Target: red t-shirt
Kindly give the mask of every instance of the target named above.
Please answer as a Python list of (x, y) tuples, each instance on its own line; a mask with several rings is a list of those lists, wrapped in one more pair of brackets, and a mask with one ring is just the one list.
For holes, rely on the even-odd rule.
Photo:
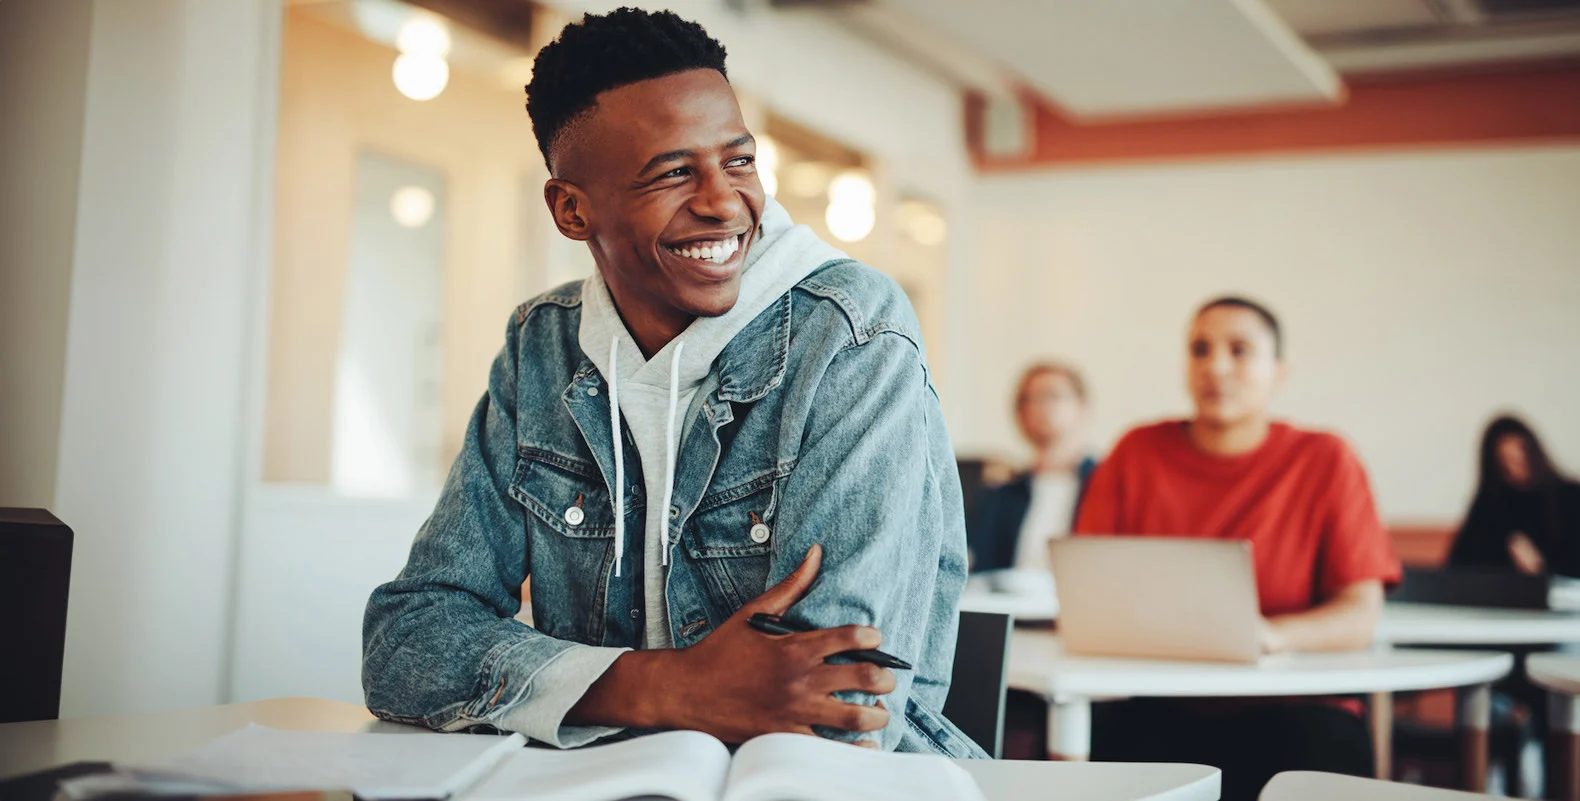
[(1230, 538), (1250, 541), (1262, 613), (1269, 616), (1308, 610), (1354, 582), (1373, 579), (1396, 584), (1402, 573), (1388, 534), (1379, 519), (1363, 466), (1345, 442), (1332, 434), (1301, 430), (1282, 423), (1273, 423), (1266, 441), (1254, 451), (1229, 458), (1201, 453), (1188, 438), (1185, 421), (1168, 421), (1132, 429), (1095, 472), (1084, 496), (1075, 529), (1078, 534), (1119, 534)]

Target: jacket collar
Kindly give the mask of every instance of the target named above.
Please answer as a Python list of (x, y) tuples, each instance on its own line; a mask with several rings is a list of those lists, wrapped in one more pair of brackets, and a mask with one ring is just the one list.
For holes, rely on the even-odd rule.
[(719, 384), (717, 396), (721, 401), (750, 402), (758, 400), (782, 383), (787, 368), (789, 352), (792, 290), (783, 294), (742, 329), (722, 351), (716, 362)]

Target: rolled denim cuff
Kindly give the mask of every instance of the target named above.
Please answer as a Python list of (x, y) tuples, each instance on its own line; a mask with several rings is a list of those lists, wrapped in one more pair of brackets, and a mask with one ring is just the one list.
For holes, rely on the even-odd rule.
[(570, 710), (585, 694), (587, 690), (621, 654), (631, 649), (573, 644), (538, 668), (531, 677), (524, 698), (512, 705), (497, 717), (499, 728), (519, 732), (536, 741), (558, 748), (575, 748), (623, 731), (623, 727), (566, 725), (562, 722)]

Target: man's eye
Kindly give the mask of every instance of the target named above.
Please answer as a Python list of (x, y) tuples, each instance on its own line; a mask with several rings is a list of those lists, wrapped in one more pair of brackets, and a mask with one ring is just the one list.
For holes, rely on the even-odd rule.
[(728, 161), (726, 166), (732, 168), (750, 166), (755, 163), (755, 156), (742, 156)]
[(681, 167), (667, 172), (659, 176), (657, 180), (663, 180), (667, 179), (683, 177), (689, 173), (689, 168)]

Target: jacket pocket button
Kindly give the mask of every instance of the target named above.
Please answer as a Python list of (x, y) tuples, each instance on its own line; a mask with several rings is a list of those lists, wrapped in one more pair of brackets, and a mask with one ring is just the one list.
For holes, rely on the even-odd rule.
[(771, 535), (771, 530), (765, 523), (756, 523), (750, 530), (750, 539), (757, 544), (762, 544), (768, 541)]
[(570, 525), (575, 526), (579, 525), (584, 521), (585, 517), (583, 509), (577, 506), (572, 506), (567, 509), (563, 516), (565, 521)]

